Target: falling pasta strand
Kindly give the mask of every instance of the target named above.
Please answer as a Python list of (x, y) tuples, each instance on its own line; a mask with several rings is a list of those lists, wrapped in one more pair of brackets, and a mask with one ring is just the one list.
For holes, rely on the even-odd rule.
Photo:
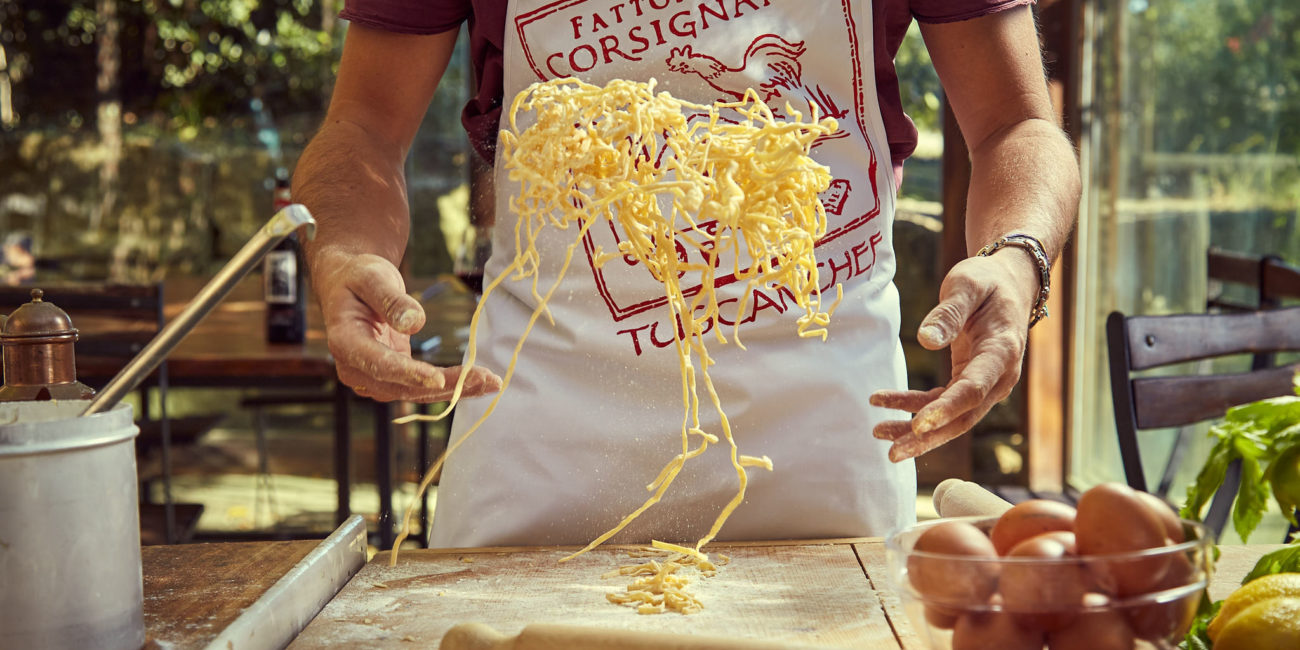
[[(739, 489), (693, 549), (656, 542), (656, 546), (675, 549), (674, 557), (633, 570), (641, 586), (610, 600), (638, 606), (638, 612), (697, 611), (703, 605), (683, 590), (686, 581), (677, 572), (688, 565), (710, 574), (714, 569), (700, 549), (716, 536), (727, 519), (744, 498), (748, 479), (746, 467), (772, 468), (771, 459), (741, 455), (708, 369), (714, 362), (705, 345), (705, 332), (712, 327), (717, 343), (730, 343), (719, 327), (724, 320), (715, 290), (720, 268), (742, 286), (730, 339), (743, 349), (738, 333), (752, 293), (759, 288), (781, 288), (803, 311), (795, 321), (798, 336), (826, 339), (828, 322), (843, 294), (837, 284), (835, 301), (824, 307), (814, 248), (827, 229), (827, 219), (818, 195), (830, 185), (830, 172), (808, 156), (815, 139), (837, 130), (834, 119), (803, 116), (786, 105), (787, 119), (777, 119), (752, 89), (738, 102), (699, 105), (655, 92), (655, 82), (613, 81), (603, 87), (568, 78), (534, 84), (513, 99), (501, 137), (501, 163), (520, 190), (507, 204), (516, 216), (514, 258), (486, 288), (472, 319), (467, 358), (447, 409), (435, 416), (408, 416), (399, 420), (440, 419), (453, 409), (475, 357), (477, 324), (487, 297), (504, 281), (529, 281), (536, 305), (502, 380), (502, 386), (481, 417), (430, 467), (406, 513), (394, 552), (408, 533), (414, 505), (444, 462), (492, 413), (512, 378), (522, 345), (541, 314), (550, 318), (547, 302), (563, 280), (577, 248), (594, 223), (612, 222), (621, 236), (616, 251), (596, 250), (592, 257), (597, 268), (619, 257), (631, 259), (662, 285), (669, 315), (680, 324), (673, 335), (682, 386), (681, 449), (647, 487), (651, 493), (644, 503), (567, 560), (602, 544), (660, 501), (687, 462), (721, 439), (727, 442)], [(545, 229), (572, 230), (577, 229), (553, 284), (543, 292), (538, 286), (541, 257), (534, 244)], [(720, 423), (722, 437), (701, 428), (700, 385)], [(521, 116), (532, 115), (533, 123), (521, 129)], [(678, 244), (687, 248), (686, 260), (678, 255)]]

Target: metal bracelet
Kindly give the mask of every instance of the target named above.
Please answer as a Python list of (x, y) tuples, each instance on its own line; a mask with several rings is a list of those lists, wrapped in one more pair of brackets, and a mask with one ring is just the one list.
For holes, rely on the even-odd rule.
[(1022, 248), (1029, 253), (1039, 272), (1040, 288), (1034, 307), (1031, 311), (1029, 325), (1030, 329), (1038, 322), (1048, 316), (1047, 302), (1050, 295), (1050, 262), (1044, 248), (1039, 240), (1032, 236), (1020, 233), (1014, 233), (1003, 236), (983, 247), (977, 252), (977, 256), (986, 257), (1007, 246)]

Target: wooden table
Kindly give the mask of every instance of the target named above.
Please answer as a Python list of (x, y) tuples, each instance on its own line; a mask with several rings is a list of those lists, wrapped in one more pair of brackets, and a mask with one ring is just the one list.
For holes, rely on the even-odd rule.
[[(812, 543), (756, 543), (717, 547), (733, 560), (718, 576), (693, 580), (696, 594), (704, 601), (706, 611), (693, 615), (644, 616), (606, 602), (602, 594), (625, 585), (626, 578), (601, 579), (601, 574), (626, 561), (626, 548), (602, 547), (561, 566), (555, 562), (566, 553), (554, 548), (530, 548), (402, 551), (397, 567), (388, 567), (388, 553), (378, 554), (343, 588), (290, 645), (290, 649), (343, 648), (435, 647), (446, 630), (457, 623), (483, 622), (506, 634), (515, 634), (526, 624), (550, 622), (619, 629), (668, 631), (684, 634), (778, 640), (810, 647), (925, 649), (888, 582), (881, 539), (854, 539)], [(144, 559), (146, 627), (150, 638), (177, 648), (204, 647), (222, 627), (310, 550), (312, 542), (259, 542), (145, 548)], [(1261, 556), (1279, 545), (1225, 546), (1210, 589), (1213, 598), (1224, 598)]]
[(144, 602), (144, 617), (148, 639), (156, 648), (203, 648), (318, 544), (316, 540), (274, 542), (236, 542), (142, 547)]

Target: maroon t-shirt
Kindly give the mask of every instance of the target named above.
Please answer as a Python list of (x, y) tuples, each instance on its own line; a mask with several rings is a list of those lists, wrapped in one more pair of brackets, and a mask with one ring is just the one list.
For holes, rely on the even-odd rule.
[[(478, 84), (476, 96), (469, 101), (463, 112), (462, 119), (475, 149), (490, 163), (493, 159), (502, 101), (503, 67), (502, 56), (507, 5), (507, 0), (347, 0), (341, 18), (369, 27), (406, 34), (435, 34), (459, 27), (464, 20), (469, 21), (471, 59)], [(902, 108), (893, 60), (913, 18), (922, 23), (955, 22), (990, 14), (1011, 7), (1029, 4), (1034, 0), (872, 0), (874, 28), (874, 63), (878, 98), (893, 162), (896, 168), (914, 151), (917, 143), (917, 130)]]

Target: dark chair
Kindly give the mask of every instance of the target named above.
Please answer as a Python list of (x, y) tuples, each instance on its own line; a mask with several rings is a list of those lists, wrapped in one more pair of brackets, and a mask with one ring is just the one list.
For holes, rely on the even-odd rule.
[[(1209, 374), (1193, 370), (1173, 374), (1133, 376), (1137, 372), (1189, 362), (1237, 355), (1300, 351), (1300, 307), (1226, 314), (1215, 313), (1160, 316), (1126, 316), (1118, 311), (1110, 314), (1106, 326), (1112, 394), (1120, 450), (1128, 485), (1149, 492), (1139, 454), (1139, 433), (1146, 430), (1178, 427), (1221, 418), (1230, 407), (1270, 397), (1293, 394), (1292, 379), (1300, 363), (1229, 374)], [(1233, 463), (1204, 520), (1217, 538), (1228, 518), (1240, 475), (1239, 464)], [(1160, 487), (1150, 492), (1163, 498), (1183, 453), (1180, 439), (1164, 470)]]
[[(43, 285), (44, 299), (68, 313), (79, 333), (75, 349), (79, 381), (99, 390), (129, 361), (136, 356), (164, 325), (164, 288), (160, 283), (145, 285), (89, 284)], [(139, 386), (141, 407), (136, 419), (140, 430), (136, 441), (137, 457), (143, 457), (156, 447), (162, 453), (162, 477), (143, 477), (141, 486), (142, 540), (173, 543), (189, 541), (203, 507), (198, 504), (175, 504), (171, 498), (171, 453), (173, 445), (193, 442), (219, 422), (222, 415), (207, 415), (173, 418), (167, 415), (167, 367), (165, 362)], [(31, 287), (0, 287), (0, 310), (7, 314), (31, 300)], [(151, 481), (161, 479), (164, 503), (154, 503), (151, 497)], [(156, 391), (160, 408), (156, 417), (150, 413), (150, 391)], [(153, 525), (161, 525), (161, 531), (153, 529)]]
[[(1207, 292), (1207, 311), (1235, 312), (1273, 309), (1300, 300), (1300, 268), (1286, 263), (1277, 255), (1260, 256), (1227, 251), (1214, 247), (1207, 249), (1207, 276), (1210, 282)], [(1252, 369), (1259, 369), (1275, 365), (1272, 353), (1261, 353), (1252, 357)], [(1229, 297), (1233, 285), (1250, 289), (1244, 295)]]
[[(1207, 251), (1207, 313), (1236, 313), (1279, 308), (1287, 301), (1300, 299), (1300, 268), (1288, 265), (1277, 255), (1258, 255), (1227, 251), (1216, 247), (1209, 247)], [(1177, 467), (1195, 429), (1189, 426), (1179, 428), (1176, 434), (1172, 453), (1159, 483), (1153, 493), (1163, 497), (1168, 494)], [(1275, 353), (1261, 352), (1251, 356), (1251, 370), (1261, 370), (1275, 365)]]
[[(1288, 300), (1300, 301), (1300, 268), (1285, 262), (1280, 256), (1274, 255), (1259, 256), (1228, 251), (1214, 247), (1207, 249), (1207, 275), (1213, 290), (1207, 298), (1207, 311), (1248, 311), (1279, 308)], [(1225, 298), (1225, 284), (1252, 288), (1253, 300), (1248, 302)]]

